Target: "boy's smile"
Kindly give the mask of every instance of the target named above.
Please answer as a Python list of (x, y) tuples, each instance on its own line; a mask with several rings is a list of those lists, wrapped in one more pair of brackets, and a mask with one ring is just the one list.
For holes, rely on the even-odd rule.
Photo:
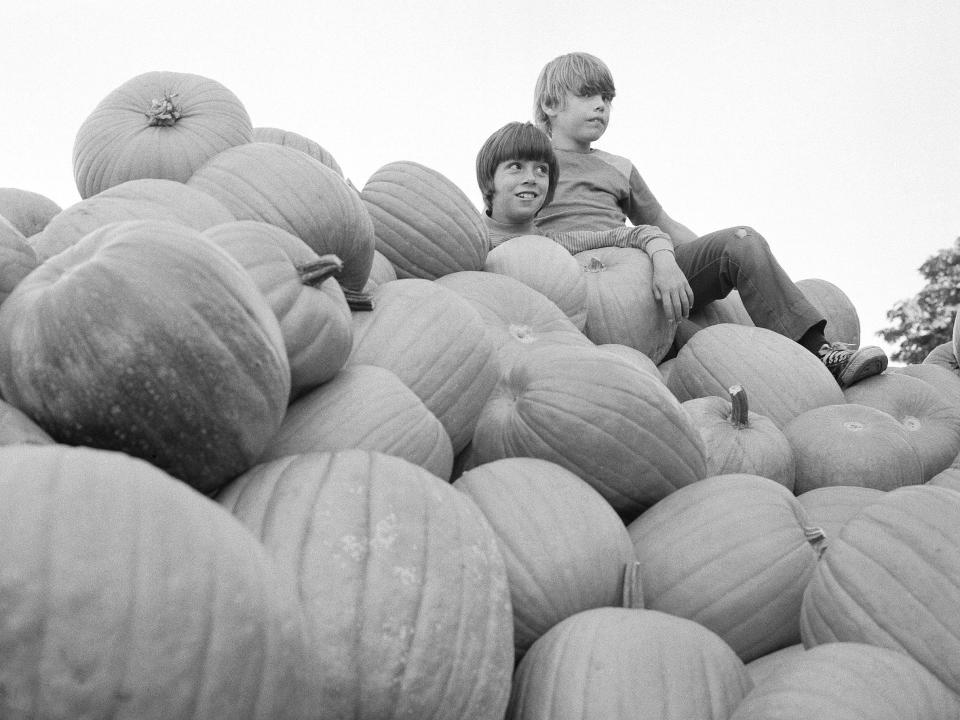
[(584, 152), (590, 150), (591, 144), (602, 136), (608, 124), (611, 106), (611, 101), (598, 94), (587, 96), (579, 96), (567, 90), (562, 106), (553, 108), (543, 108), (550, 120), (550, 127), (553, 144), (557, 148)]
[(531, 221), (543, 204), (549, 187), (549, 166), (545, 162), (538, 160), (507, 160), (498, 164), (493, 177), (494, 191), (491, 203), (491, 217), (496, 221), (511, 224), (525, 223)]

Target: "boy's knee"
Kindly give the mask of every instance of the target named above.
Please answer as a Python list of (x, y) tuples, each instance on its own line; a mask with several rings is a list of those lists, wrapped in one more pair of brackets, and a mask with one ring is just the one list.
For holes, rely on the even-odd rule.
[(728, 245), (728, 250), (732, 250), (735, 255), (745, 261), (749, 257), (766, 256), (770, 254), (769, 246), (765, 238), (754, 229), (748, 226), (739, 226), (730, 229), (733, 242)]

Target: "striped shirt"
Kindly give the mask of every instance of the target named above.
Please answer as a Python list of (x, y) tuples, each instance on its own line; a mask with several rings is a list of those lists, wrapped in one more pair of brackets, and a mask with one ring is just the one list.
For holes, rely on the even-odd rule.
[(660, 250), (673, 251), (673, 244), (670, 238), (657, 227), (649, 225), (628, 226), (624, 225), (606, 230), (579, 230), (559, 232), (539, 230), (532, 221), (524, 224), (514, 224), (500, 223), (484, 213), (483, 218), (487, 227), (491, 247), (495, 247), (509, 239), (525, 235), (542, 235), (550, 238), (565, 248), (572, 254), (604, 247), (615, 247), (634, 248), (644, 251), (650, 256)]

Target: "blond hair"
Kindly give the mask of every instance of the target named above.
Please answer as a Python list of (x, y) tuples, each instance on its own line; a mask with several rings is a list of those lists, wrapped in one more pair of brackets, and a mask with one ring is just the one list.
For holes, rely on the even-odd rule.
[(611, 101), (615, 95), (615, 88), (611, 72), (604, 62), (593, 55), (583, 52), (572, 52), (555, 58), (546, 64), (540, 72), (535, 86), (533, 114), (535, 124), (549, 135), (551, 132), (550, 119), (543, 108), (562, 108), (568, 91), (579, 97), (601, 95), (604, 100)]

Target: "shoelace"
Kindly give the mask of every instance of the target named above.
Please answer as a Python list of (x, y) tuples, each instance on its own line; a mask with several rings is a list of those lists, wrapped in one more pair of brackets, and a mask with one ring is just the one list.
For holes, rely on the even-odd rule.
[(824, 353), (822, 350), (820, 356), (824, 364), (831, 367), (839, 364), (845, 361), (851, 355), (850, 345), (840, 342), (835, 342), (826, 347), (830, 349)]

